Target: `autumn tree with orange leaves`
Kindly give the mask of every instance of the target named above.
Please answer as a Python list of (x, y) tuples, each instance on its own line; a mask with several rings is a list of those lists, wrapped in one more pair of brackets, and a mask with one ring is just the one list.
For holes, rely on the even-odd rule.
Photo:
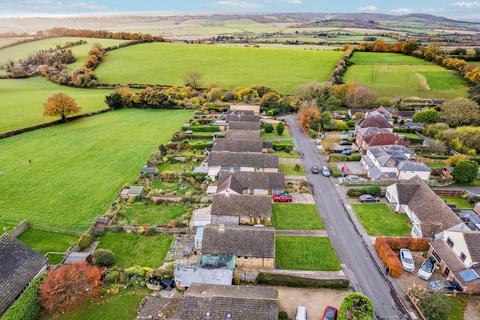
[(298, 119), (299, 122), (302, 127), (307, 130), (310, 129), (314, 129), (318, 124), (321, 119), (321, 115), (320, 111), (314, 103), (304, 103), (300, 108), (297, 115)]
[(67, 95), (63, 93), (57, 93), (48, 99), (44, 106), (44, 116), (60, 116), (62, 121), (65, 121), (67, 116), (77, 114), (82, 110), (77, 104), (74, 99)]
[(101, 281), (101, 276), (102, 272), (100, 268), (92, 266), (85, 262), (69, 265), (65, 265), (49, 271), (39, 290), (43, 301), (44, 308), (48, 311), (52, 313), (62, 312), (66, 310), (70, 310), (91, 299), (95, 299), (99, 297)]

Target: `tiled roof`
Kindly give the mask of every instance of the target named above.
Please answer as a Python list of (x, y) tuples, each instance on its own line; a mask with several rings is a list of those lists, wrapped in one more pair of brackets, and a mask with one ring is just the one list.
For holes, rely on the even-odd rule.
[(227, 114), (226, 119), (226, 121), (230, 122), (235, 121), (256, 122), (259, 122), (260, 120), (260, 116), (256, 115), (246, 114), (238, 114), (233, 113)]
[[(181, 320), (203, 320), (207, 319), (216, 320), (225, 320), (229, 313), (233, 320), (278, 320), (278, 293), (276, 288), (263, 286), (238, 286), (194, 284), (185, 292)], [(205, 318), (208, 313), (211, 318)]]
[(271, 218), (272, 212), (272, 201), (270, 196), (239, 195), (234, 195), (214, 194), (213, 196), (211, 214), (214, 215), (220, 215), (243, 216), (252, 217)]
[(263, 258), (275, 258), (275, 229), (268, 227), (261, 227), (234, 225), (225, 225), (223, 228), (218, 225), (208, 225), (204, 227), (204, 232), (201, 250), (203, 254), (231, 254), (235, 256)]
[(240, 121), (230, 121), (229, 124), (229, 129), (234, 130), (260, 130), (260, 122)]
[(407, 161), (403, 161), (399, 164), (398, 169), (401, 171), (417, 171), (430, 172), (431, 170), (428, 166), (421, 162)]
[(215, 139), (212, 147), (212, 151), (219, 151), (242, 152), (262, 152), (263, 146), (263, 140), (234, 139)]
[(20, 241), (8, 234), (4, 234), (0, 239), (0, 315), (4, 313), (22, 291), (47, 264), (47, 258), (41, 254), (33, 250), (25, 245)]
[(390, 131), (386, 128), (366, 127), (368, 128), (362, 128), (358, 129), (358, 134), (364, 139), (371, 136), (375, 135), (377, 133), (389, 133)]
[(357, 127), (364, 128), (370, 127), (385, 128), (393, 128), (393, 126), (381, 116), (367, 116), (357, 122)]
[(255, 140), (259, 140), (261, 136), (261, 131), (259, 130), (233, 130), (229, 129), (225, 131), (225, 138), (228, 139), (240, 139)]
[(232, 177), (231, 181), (235, 180), (245, 189), (253, 188), (254, 189), (284, 189), (285, 179), (283, 173), (271, 172), (253, 172), (242, 171), (233, 173), (227, 172), (220, 172), (218, 177), (219, 183), (219, 187), (226, 180)]
[(407, 145), (407, 142), (401, 139), (401, 137), (396, 134), (392, 133), (380, 132), (378, 132), (374, 134), (369, 136), (364, 137), (364, 139), (365, 143), (369, 146), (395, 145)]
[(465, 232), (461, 233), (463, 234), (468, 250), (472, 259), (472, 261), (476, 262), (480, 262), (480, 232)]
[(276, 155), (263, 153), (245, 152), (212, 151), (208, 158), (208, 166), (226, 166), (233, 167), (237, 166), (242, 167), (267, 168), (278, 168), (279, 162), (279, 157)]

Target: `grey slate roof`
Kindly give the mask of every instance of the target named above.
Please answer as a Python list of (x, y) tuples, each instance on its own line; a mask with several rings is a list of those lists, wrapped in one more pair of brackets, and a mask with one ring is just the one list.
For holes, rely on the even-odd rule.
[(260, 130), (260, 122), (240, 121), (230, 121), (229, 124), (229, 129), (234, 130)]
[[(244, 188), (237, 179), (234, 178), (232, 174), (220, 180), (219, 178), (219, 182), (217, 186), (216, 192), (222, 192), (228, 190), (226, 189), (230, 189), (234, 191), (239, 194), (243, 193)], [(219, 176), (220, 176), (222, 172), (220, 172)]]
[(362, 128), (358, 129), (358, 134), (362, 136), (363, 139), (374, 135), (377, 133), (389, 133), (390, 131), (386, 128), (367, 127), (366, 128)]
[(465, 232), (463, 233), (462, 233), (466, 243), (469, 252), (473, 262), (480, 262), (480, 232)]
[(232, 195), (216, 194), (213, 195), (211, 213), (211, 215), (217, 215), (241, 216), (267, 218), (271, 218), (272, 212), (272, 201), (270, 196), (238, 195), (230, 194)]
[(226, 119), (226, 121), (230, 122), (235, 121), (256, 122), (259, 122), (260, 120), (260, 116), (256, 115), (246, 114), (240, 114), (233, 113), (227, 114)]
[(47, 258), (41, 254), (26, 246), (20, 241), (8, 234), (4, 234), (0, 239), (0, 315), (4, 313), (22, 291), (47, 264)]
[(215, 255), (222, 254), (231, 254), (235, 256), (263, 258), (275, 258), (275, 229), (268, 227), (259, 227), (235, 225), (226, 225), (222, 228), (218, 225), (208, 225), (204, 227), (204, 233), (202, 243), (202, 253)]
[(238, 286), (194, 284), (185, 292), (181, 320), (205, 320), (208, 312), (211, 320), (225, 320), (229, 313), (233, 320), (278, 320), (278, 292), (276, 288), (263, 286)]
[(419, 162), (409, 161), (404, 161), (399, 164), (398, 169), (402, 171), (419, 171), (430, 172), (431, 170), (428, 166), (423, 163)]
[(261, 136), (261, 131), (259, 130), (233, 130), (229, 129), (225, 131), (225, 138), (228, 139), (238, 139), (255, 140), (259, 140)]
[(362, 128), (372, 127), (383, 128), (393, 128), (392, 124), (391, 124), (381, 116), (367, 116), (357, 122), (357, 127)]
[(212, 151), (219, 151), (242, 152), (262, 152), (263, 146), (263, 140), (234, 139), (215, 139), (212, 147)]
[(279, 162), (279, 157), (276, 155), (263, 153), (243, 152), (214, 151), (213, 151), (209, 154), (208, 161), (208, 166), (230, 166), (228, 167), (236, 166), (243, 167), (266, 168), (278, 168)]
[(217, 192), (219, 192), (220, 187), (224, 182), (228, 180), (232, 183), (235, 181), (244, 189), (250, 189), (248, 188), (259, 189), (267, 189), (265, 190), (274, 189), (284, 189), (285, 181), (284, 175), (282, 173), (272, 172), (251, 172), (242, 171), (233, 173), (227, 172), (220, 172), (218, 178), (219, 182), (218, 185)]

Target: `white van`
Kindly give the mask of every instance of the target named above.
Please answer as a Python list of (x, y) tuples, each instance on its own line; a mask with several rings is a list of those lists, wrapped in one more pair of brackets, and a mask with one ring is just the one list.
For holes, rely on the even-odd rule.
[(307, 320), (307, 308), (303, 306), (298, 306), (296, 309), (296, 311), (295, 320)]

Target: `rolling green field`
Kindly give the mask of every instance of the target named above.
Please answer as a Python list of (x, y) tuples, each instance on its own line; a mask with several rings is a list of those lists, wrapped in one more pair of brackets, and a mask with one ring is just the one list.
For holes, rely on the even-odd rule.
[(413, 96), (425, 98), (450, 99), (457, 97), (464, 97), (467, 93), (466, 81), (454, 72), (417, 58), (399, 54), (383, 53), (359, 52), (354, 54), (351, 60), (354, 64), (349, 67), (344, 77), (344, 82), (357, 82), (370, 88), (380, 96), (399, 97), (406, 97)]
[(191, 113), (183, 110), (133, 110), (129, 109), (111, 112), (93, 117), (0, 140), (0, 211), (2, 216), (16, 222), (26, 219), (34, 223), (73, 230), (85, 230), (97, 216), (103, 213), (119, 191), (122, 185), (133, 180), (145, 162), (150, 152), (160, 144), (168, 142), (173, 133), (187, 120)]
[(58, 45), (62, 45), (68, 42), (74, 42), (82, 39), (88, 42), (87, 44), (70, 48), (77, 60), (73, 65), (75, 67), (82, 65), (87, 56), (88, 52), (94, 43), (98, 43), (105, 47), (124, 42), (126, 41), (124, 40), (92, 38), (70, 37), (58, 37), (54, 38), (50, 38), (26, 43), (3, 49), (0, 50), (0, 65), (11, 60), (15, 61), (21, 59), (28, 57), (33, 52), (38, 50), (54, 48)]
[(303, 51), (297, 50), (214, 46), (154, 43), (149, 43), (124, 48), (107, 53), (102, 64), (95, 71), (101, 82), (116, 84), (138, 83), (155, 84), (183, 85), (186, 75), (192, 71), (201, 73), (203, 77), (201, 85), (206, 86), (215, 83), (221, 87), (227, 89), (255, 84), (260, 84), (272, 87), (282, 92), (291, 93), (300, 85), (313, 81), (323, 81), (327, 79), (336, 62), (343, 53), (339, 51)]
[(43, 106), (49, 97), (57, 93), (62, 92), (71, 96), (82, 109), (81, 113), (86, 113), (108, 108), (104, 102), (105, 98), (111, 91), (109, 90), (84, 89), (74, 88), (54, 84), (42, 78), (37, 77), (26, 79), (0, 79), (0, 133), (53, 121), (59, 119), (56, 117), (43, 117)]
[(28, 37), (9, 37), (7, 38), (0, 38), (0, 47), (1, 47), (14, 43), (14, 42), (30, 38)]

